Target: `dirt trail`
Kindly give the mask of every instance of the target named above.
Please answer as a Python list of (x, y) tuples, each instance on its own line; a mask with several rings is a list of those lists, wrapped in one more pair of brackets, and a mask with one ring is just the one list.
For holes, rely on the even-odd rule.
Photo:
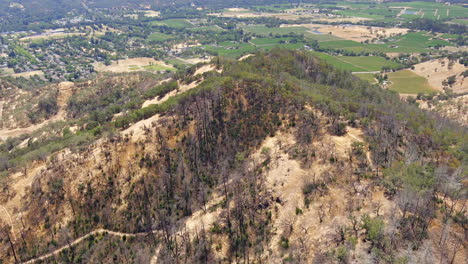
[(62, 120), (66, 118), (66, 112), (67, 104), (69, 99), (73, 93), (72, 87), (73, 88), (75, 83), (71, 82), (61, 82), (58, 86), (58, 90), (59, 90), (57, 98), (57, 103), (59, 107), (59, 110), (56, 117), (58, 120)]
[(41, 128), (50, 122), (52, 120), (48, 120), (38, 124), (34, 125), (24, 128), (18, 128), (9, 130), (5, 129), (6, 130), (0, 130), (0, 140), (4, 140), (3, 141), (11, 137), (12, 138), (17, 137), (24, 134), (32, 133), (32, 132)]
[[(54, 251), (36, 258), (20, 263), (27, 264), (31, 264), (40, 261), (42, 261), (53, 256), (55, 256), (59, 254), (65, 250), (80, 243), (84, 240), (93, 235), (95, 235), (107, 233), (114, 236), (123, 237), (133, 237), (144, 236), (148, 234), (148, 233), (149, 232), (136, 233), (125, 233), (113, 231), (105, 229), (98, 229), (76, 239), (68, 245), (63, 246), (59, 248)], [(158, 232), (153, 230), (154, 231), (150, 231), (149, 233), (153, 233)]]
[[(148, 100), (144, 102), (141, 108), (144, 108), (150, 106), (148, 105), (156, 104), (160, 104), (166, 101), (170, 98), (177, 95), (185, 92), (198, 86), (203, 80), (203, 78), (199, 81), (195, 81), (191, 83), (187, 84), (182, 84), (178, 81), (179, 88), (168, 93), (163, 97), (162, 98), (156, 97), (152, 99)], [(193, 76), (199, 75), (214, 70), (218, 72), (221, 72), (221, 70), (217, 70), (215, 66), (216, 65), (209, 64), (203, 66), (196, 70)], [(161, 82), (161, 83), (169, 81), (171, 79), (166, 79)]]
[[(12, 138), (31, 133), (39, 129), (52, 122), (63, 120), (66, 118), (66, 112), (67, 104), (68, 100), (72, 94), (72, 87), (75, 85), (71, 82), (63, 82), (58, 85), (58, 90), (57, 103), (59, 107), (59, 110), (57, 114), (49, 119), (41, 123), (22, 128), (8, 129), (0, 129), (0, 140), (4, 141), (5, 140), (11, 137)], [(2, 117), (3, 102), (1, 102), (0, 107), (0, 121)]]
[[(69, 244), (61, 247), (51, 252), (46, 254), (21, 263), (24, 264), (30, 264), (42, 261), (53, 256), (57, 256), (58, 255), (65, 250), (82, 242), (86, 239), (93, 235), (95, 235), (107, 233), (107, 234), (119, 237), (139, 237), (147, 235), (150, 233), (159, 233), (159, 230), (152, 230), (148, 232), (129, 233), (119, 232), (101, 228), (93, 231), (78, 238), (74, 240)], [(177, 232), (176, 234), (182, 233), (182, 231), (192, 233), (198, 229), (196, 228), (203, 225), (205, 226), (209, 226), (216, 220), (217, 216), (220, 212), (220, 210), (215, 211), (206, 213), (201, 209), (191, 215), (185, 222), (184, 228)], [(221, 201), (223, 197), (218, 197), (211, 200), (207, 205), (208, 208), (215, 205)], [(157, 254), (151, 259), (151, 263), (157, 263)]]
[(254, 54), (248, 54), (246, 55), (245, 55), (239, 58), (239, 59), (237, 60), (242, 61), (250, 57), (255, 56)]

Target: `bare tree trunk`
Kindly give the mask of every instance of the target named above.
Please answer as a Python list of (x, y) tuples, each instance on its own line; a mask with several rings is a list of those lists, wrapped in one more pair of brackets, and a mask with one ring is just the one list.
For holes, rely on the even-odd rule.
[(19, 261), (15, 251), (14, 245), (10, 237), (9, 232), (7, 229), (5, 232), (7, 236), (9, 242), (14, 256), (15, 262), (15, 263), (19, 263)]

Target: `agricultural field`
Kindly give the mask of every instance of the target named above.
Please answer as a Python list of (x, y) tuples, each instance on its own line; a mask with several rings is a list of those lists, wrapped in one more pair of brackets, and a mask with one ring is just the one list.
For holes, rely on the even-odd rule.
[(392, 68), (396, 68), (400, 66), (398, 63), (391, 61), (381, 57), (373, 56), (332, 56), (325, 53), (313, 52), (313, 54), (322, 59), (326, 61), (335, 67), (345, 70), (356, 72), (365, 72), (380, 71), (384, 67)]
[(315, 24), (300, 24), (296, 26), (301, 26), (309, 28), (311, 33), (318, 35), (331, 36), (336, 37), (333, 39), (329, 39), (332, 40), (343, 39), (356, 41), (357, 42), (370, 41), (374, 39), (381, 38), (386, 38), (403, 34), (407, 33), (409, 29), (401, 28), (397, 28), (393, 27), (391, 28), (375, 27), (356, 25), (343, 24), (337, 25)]
[(195, 32), (210, 32), (208, 31), (217, 32), (221, 32), (225, 31), (224, 29), (218, 26), (199, 26), (201, 27), (197, 27), (189, 28), (190, 31)]
[(185, 19), (167, 19), (169, 20), (156, 21), (152, 21), (151, 24), (155, 26), (165, 26), (175, 28), (190, 28), (194, 26)]
[(300, 26), (284, 27), (267, 27), (264, 25), (247, 25), (245, 26), (241, 26), (242, 29), (248, 32), (256, 34), (261, 36), (276, 35), (284, 35), (293, 33), (300, 34), (304, 34), (309, 33), (309, 29), (305, 27)]
[(156, 32), (158, 33), (153, 33), (148, 36), (148, 40), (158, 42), (166, 41), (167, 40), (172, 39), (175, 37), (173, 36), (162, 33)]
[(281, 44), (289, 42), (293, 40), (293, 38), (288, 38), (288, 37), (286, 38), (256, 38), (251, 40), (250, 43), (256, 46), (267, 46)]
[(446, 5), (442, 3), (428, 2), (414, 2), (400, 3), (389, 3), (388, 6), (391, 7), (399, 7), (403, 6), (408, 8), (406, 12), (411, 12), (411, 14), (406, 14), (430, 19), (436, 19), (438, 20), (443, 19), (447, 19), (465, 16), (467, 15), (467, 11), (464, 7), (456, 5)]
[(427, 79), (415, 73), (410, 70), (400, 70), (402, 71), (393, 72), (388, 74), (388, 79), (390, 82), (389, 89), (396, 91), (401, 94), (417, 94), (421, 93), (425, 94), (429, 94), (437, 92), (435, 88), (430, 85)]
[(434, 36), (432, 36), (425, 32), (411, 32), (403, 35), (390, 38), (386, 43), (378, 44), (367, 44), (349, 40), (330, 41), (326, 42), (321, 42), (320, 46), (324, 48), (339, 49), (344, 49), (356, 52), (368, 52), (397, 53), (417, 53), (430, 51), (432, 47), (441, 46), (453, 46), (453, 44), (446, 40), (438, 39)]
[(361, 79), (369, 82), (372, 83), (372, 84), (377, 82), (373, 73), (356, 73), (358, 74), (353, 74), (357, 77)]
[(453, 23), (465, 25), (468, 25), (468, 19), (455, 19), (450, 21), (452, 23)]
[[(404, 20), (410, 20), (418, 18), (424, 18), (436, 20), (452, 19), (467, 16), (467, 9), (459, 5), (445, 5), (444, 3), (426, 2), (403, 2), (381, 3), (352, 3), (343, 1), (341, 2), (337, 2), (336, 6), (331, 5), (319, 4), (318, 6), (331, 8), (335, 14), (347, 17), (358, 17), (380, 21), (388, 21), (397, 19)], [(343, 9), (335, 9), (337, 5)]]

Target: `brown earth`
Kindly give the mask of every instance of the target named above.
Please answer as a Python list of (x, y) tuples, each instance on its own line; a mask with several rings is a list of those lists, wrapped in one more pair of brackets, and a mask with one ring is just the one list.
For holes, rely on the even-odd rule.
[(468, 68), (456, 61), (451, 62), (446, 58), (443, 59), (433, 60), (414, 65), (414, 69), (413, 72), (421, 76), (426, 78), (431, 86), (439, 90), (439, 91), (443, 91), (443, 87), (442, 82), (451, 76), (456, 75), (456, 83), (452, 85), (451, 89), (456, 93), (464, 93), (468, 92), (468, 81), (461, 75), (464, 71), (468, 70)]

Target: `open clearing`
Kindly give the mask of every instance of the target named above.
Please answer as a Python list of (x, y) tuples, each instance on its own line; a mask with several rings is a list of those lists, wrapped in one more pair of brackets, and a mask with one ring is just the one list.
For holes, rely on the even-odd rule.
[(113, 61), (111, 64), (107, 66), (100, 62), (93, 64), (97, 72), (113, 72), (120, 73), (124, 72), (141, 71), (156, 71), (175, 70), (175, 68), (169, 65), (162, 61), (158, 61), (152, 58), (139, 57), (141, 58), (136, 58)]
[(146, 17), (159, 17), (160, 13), (160, 12), (152, 10), (143, 10), (145, 11), (141, 11), (144, 15)]
[(389, 41), (385, 43), (377, 43), (367, 44), (352, 40), (342, 40), (322, 42), (320, 43), (320, 47), (325, 48), (340, 49), (344, 49), (355, 52), (371, 52), (375, 51), (385, 53), (412, 53), (427, 52), (432, 50), (431, 47), (440, 46), (453, 46), (451, 43), (445, 40), (438, 39), (422, 31), (420, 32), (411, 32), (404, 34), (395, 36), (389, 39)]
[(422, 93), (427, 94), (437, 92), (429, 83), (426, 78), (422, 77), (423, 76), (418, 75), (410, 70), (402, 70), (395, 72), (389, 73), (388, 76), (390, 82), (389, 89), (394, 90), (402, 94), (415, 94)]
[(459, 60), (450, 62), (447, 58), (443, 59), (433, 60), (414, 65), (414, 69), (413, 72), (427, 79), (430, 85), (440, 91), (443, 91), (443, 87), (442, 82), (451, 76), (456, 76), (456, 82), (450, 88), (456, 93), (464, 93), (468, 92), (468, 83), (462, 75), (462, 73), (468, 69), (464, 66), (457, 61)]
[(330, 34), (337, 37), (344, 39), (351, 40), (359, 42), (369, 40), (380, 37), (385, 37), (385, 38), (393, 36), (400, 34), (406, 34), (409, 30), (405, 28), (393, 28), (371, 27), (355, 25), (334, 25), (312, 24), (298, 24), (296, 25), (290, 25), (292, 26), (305, 27), (310, 29), (317, 34)]

